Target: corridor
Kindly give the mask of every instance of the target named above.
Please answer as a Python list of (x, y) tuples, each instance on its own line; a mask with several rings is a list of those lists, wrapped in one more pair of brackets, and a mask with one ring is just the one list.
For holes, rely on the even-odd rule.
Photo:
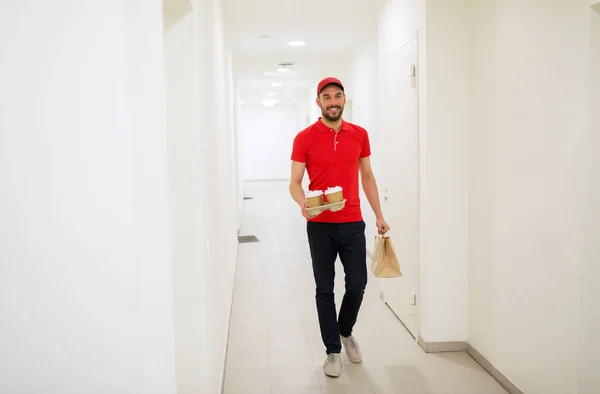
[[(493, 394), (506, 392), (488, 371), (513, 394), (600, 394), (600, 154), (600, 0), (513, 1), (373, 0), (286, 2), (275, 0), (28, 0), (0, 4), (0, 394)], [(305, 221), (289, 194), (287, 181), (264, 181), (289, 178), (292, 140), (326, 113), (340, 115), (342, 104), (331, 105), (317, 86), (326, 77), (338, 77), (344, 89), (342, 119), (367, 131), (380, 198), (405, 275), (386, 282), (370, 277), (354, 333), (364, 353), (362, 364), (347, 363), (339, 379), (325, 377), (322, 369), (326, 356), (319, 329)], [(392, 311), (402, 316), (428, 349), (468, 349), (487, 370), (464, 353), (425, 353)], [(343, 269), (337, 263), (336, 298), (339, 308), (344, 289)], [(366, 212), (368, 240), (372, 242), (375, 215)], [(345, 133), (333, 137), (333, 152), (344, 145)], [(238, 236), (257, 236), (258, 242), (238, 243)]]
[[(260, 242), (240, 243), (239, 248), (225, 375), (225, 394), (444, 394), (492, 394), (507, 393), (504, 389), (465, 353), (425, 354), (399, 321), (380, 299), (378, 280), (370, 276), (364, 301), (354, 333), (363, 350), (363, 363), (357, 365), (349, 362), (343, 352), (344, 370), (341, 377), (334, 379), (326, 377), (322, 371), (325, 354), (319, 331), (314, 296), (314, 284), (305, 232), (305, 221), (289, 194), (287, 182), (248, 182), (246, 187), (240, 236), (255, 235)], [(336, 267), (336, 303), (338, 310), (343, 293), (344, 280), (342, 267), (338, 260)]]

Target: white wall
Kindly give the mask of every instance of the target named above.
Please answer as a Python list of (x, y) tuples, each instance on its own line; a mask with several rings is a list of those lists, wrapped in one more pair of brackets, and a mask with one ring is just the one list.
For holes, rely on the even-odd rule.
[(237, 210), (238, 204), (234, 131), (234, 90), (229, 50), (223, 32), (220, 0), (194, 2), (195, 8), (176, 8), (165, 14), (166, 26), (165, 34), (169, 143), (169, 163), (173, 220), (173, 254), (174, 262), (178, 393), (190, 393), (216, 393), (220, 391), (223, 374), (235, 269), (237, 256)]
[[(517, 5), (498, 0), (473, 2), (472, 35), (470, 162), (469, 281), (469, 341), (526, 394), (592, 393), (592, 386), (578, 387), (579, 368), (587, 368), (585, 363), (578, 365), (581, 331), (582, 267), (598, 267), (597, 230), (599, 226), (597, 212), (597, 193), (589, 187), (598, 175), (589, 171), (592, 140), (588, 120), (589, 100), (588, 67), (590, 11), (586, 3), (569, 0), (553, 1), (552, 5), (539, 2), (521, 2)], [(583, 239), (589, 241), (584, 254)], [(595, 357), (588, 353), (587, 363)], [(598, 334), (589, 344), (597, 343)]]
[(169, 181), (167, 149), (162, 12), (162, 1), (129, 0), (123, 2), (127, 35), (127, 70), (129, 93), (129, 120), (134, 133), (135, 153), (137, 240), (137, 280), (140, 287), (139, 321), (140, 367), (142, 390), (146, 392), (172, 392), (175, 386), (173, 302)]
[(600, 221), (600, 209), (597, 204), (600, 199), (600, 160), (596, 150), (600, 143), (599, 131), (600, 129), (600, 111), (594, 109), (600, 108), (600, 2), (594, 10), (590, 10), (591, 27), (590, 32), (590, 60), (589, 64), (590, 76), (589, 91), (590, 97), (589, 112), (590, 116), (589, 139), (587, 155), (588, 162), (586, 176), (585, 202), (583, 206), (585, 214), (584, 228), (583, 251), (582, 311), (581, 328), (582, 335), (580, 357), (580, 393), (590, 392), (596, 394), (600, 393), (600, 376), (597, 372), (597, 367), (600, 363), (600, 290), (598, 286), (600, 279), (600, 238), (598, 227)]
[[(0, 146), (0, 201), (0, 295), (2, 315), (0, 367), (0, 391), (10, 393), (175, 393), (169, 262), (168, 222), (164, 143), (164, 108), (160, 101), (160, 43), (155, 23), (160, 16), (160, 3), (146, 3), (147, 11), (123, 29), (137, 3), (124, 9), (119, 1), (89, 1), (75, 5), (69, 1), (34, 1), (25, 8), (19, 3), (4, 3), (0, 15)], [(134, 81), (126, 68), (138, 63), (143, 52), (147, 64)], [(140, 51), (127, 52), (134, 40)], [(139, 139), (142, 126), (146, 127), (143, 142)], [(142, 186), (149, 192), (145, 196), (137, 193)], [(151, 221), (156, 228), (142, 228)], [(132, 97), (144, 97), (134, 104)], [(143, 110), (146, 119), (136, 117)]]
[(234, 149), (233, 136), (233, 126), (228, 106), (232, 88), (228, 82), (231, 69), (229, 53), (223, 30), (221, 4), (219, 0), (209, 0), (199, 5), (201, 48), (202, 48), (199, 78), (201, 91), (202, 107), (201, 131), (206, 132), (207, 144), (206, 159), (204, 167), (206, 183), (204, 187), (203, 201), (206, 214), (204, 221), (208, 245), (207, 273), (209, 302), (207, 312), (208, 375), (210, 379), (206, 392), (213, 392), (220, 389), (224, 371), (224, 365), (237, 254), (237, 234)]
[[(592, 14), (585, 1), (578, 4), (565, 1), (552, 7), (530, 3), (514, 6), (498, 1), (462, 3), (428, 2), (425, 10), (417, 1), (387, 1), (380, 14), (379, 55), (406, 42), (417, 29), (420, 42), (419, 66), (421, 152), (421, 271), (421, 336), (427, 341), (468, 340), (526, 393), (577, 392), (578, 366), (587, 371), (580, 377), (582, 394), (598, 386), (587, 365), (596, 365), (598, 337), (595, 287), (589, 284), (597, 277), (593, 262), (598, 260), (597, 215), (590, 215), (598, 198), (593, 176), (596, 165), (587, 146), (596, 146), (587, 127), (587, 68), (599, 67), (588, 63), (589, 21)], [(585, 272), (583, 301), (589, 310), (581, 314), (582, 268)], [(560, 70), (570, 66), (570, 78), (562, 78)], [(538, 34), (530, 28), (533, 24), (540, 29)], [(536, 357), (524, 355), (532, 350)], [(587, 201), (587, 213), (581, 203)], [(583, 338), (581, 350), (577, 338)], [(533, 53), (530, 48), (544, 48)], [(422, 12), (427, 11), (426, 24)]]
[(206, 366), (209, 361), (207, 347), (207, 284), (206, 233), (204, 227), (205, 215), (203, 201), (205, 197), (204, 184), (205, 151), (202, 138), (200, 88), (197, 78), (199, 21), (198, 9), (186, 11), (172, 10), (165, 12), (165, 53), (167, 88), (169, 166), (171, 198), (175, 309), (178, 394), (199, 392), (204, 390), (209, 379)]
[(238, 203), (234, 130), (234, 90), (229, 51), (223, 32), (220, 1), (196, 2), (192, 10), (167, 14), (166, 38), (169, 124), (169, 151), (172, 193), (173, 230), (177, 341), (177, 365), (179, 393), (220, 393), (223, 374), (233, 285), (237, 254), (237, 241)]
[(420, 65), (420, 72), (426, 71), (427, 84), (418, 92), (425, 95), (426, 103), (424, 108), (426, 119), (426, 139), (422, 145), (424, 169), (420, 184), (424, 185), (422, 193), (423, 224), (426, 238), (421, 240), (425, 252), (421, 261), (421, 326), (420, 333), (424, 340), (432, 342), (465, 341), (468, 336), (468, 186), (469, 76), (465, 72), (469, 65), (469, 0), (457, 0), (450, 2), (443, 0), (429, 0), (426, 6), (426, 39), (420, 49), (426, 51), (426, 63)]
[[(378, 53), (376, 24), (371, 35), (366, 37), (363, 42), (359, 43), (354, 53), (350, 69), (350, 77), (346, 86), (347, 98), (352, 100), (353, 123), (365, 128), (369, 134), (372, 153), (371, 162), (380, 190), (380, 198), (383, 205), (382, 176), (382, 171), (378, 171), (386, 164), (382, 160), (384, 142), (378, 139), (379, 130), (378, 95)], [(372, 251), (374, 237), (377, 233), (375, 216), (361, 187), (361, 208), (363, 212), (363, 218), (366, 224), (366, 232), (367, 248)]]
[[(390, 0), (381, 8), (378, 40), (380, 57), (406, 42), (418, 31), (420, 43), (419, 68), (421, 153), (421, 334), (426, 341), (468, 341), (526, 393), (597, 393), (600, 387), (596, 370), (600, 345), (598, 278), (599, 241), (597, 229), (600, 223), (597, 148), (598, 113), (587, 109), (600, 107), (600, 44), (600, 17), (589, 8), (590, 0), (575, 2), (565, 0), (548, 5), (529, 2), (512, 5), (501, 1), (447, 3), (440, 1), (427, 1), (427, 9), (418, 1)], [(359, 97), (368, 97), (365, 74), (354, 73), (359, 92), (355, 98), (355, 112), (360, 119)], [(356, 52), (354, 70), (367, 69), (364, 51)], [(561, 70), (570, 69), (567, 77)]]
[(238, 200), (237, 203), (237, 227), (239, 232), (241, 226), (244, 191), (244, 171), (242, 163), (242, 150), (240, 129), (241, 127), (240, 119), (241, 115), (241, 102), (242, 102), (240, 94), (239, 82), (234, 77), (236, 73), (235, 66), (235, 62), (232, 65), (232, 75), (234, 87), (234, 133), (235, 147), (236, 169), (236, 179), (237, 181), (236, 192)]
[(304, 128), (301, 122), (302, 116), (299, 106), (252, 107), (242, 106), (240, 121), (241, 160), (245, 180), (267, 180), (290, 179), (290, 160), (293, 138)]
[[(411, 40), (417, 38), (418, 51), (417, 78), (419, 114), (418, 118), (419, 126), (419, 139), (420, 149), (419, 153), (420, 191), (419, 235), (420, 251), (420, 257), (419, 266), (420, 274), (417, 298), (417, 330), (422, 330), (423, 320), (431, 314), (436, 312), (428, 305), (429, 297), (422, 291), (425, 287), (427, 278), (423, 274), (427, 256), (427, 211), (428, 205), (425, 197), (428, 187), (426, 175), (427, 171), (427, 135), (426, 120), (427, 108), (426, 104), (427, 94), (426, 88), (427, 84), (426, 53), (424, 49), (426, 44), (425, 3), (415, 0), (389, 0), (384, 2), (379, 11), (378, 26), (378, 60), (380, 67), (379, 83), (383, 85), (388, 77), (383, 67), (393, 50), (401, 47)], [(379, 124), (384, 124), (386, 113), (378, 110), (378, 115), (381, 119)], [(381, 150), (390, 148), (389, 140), (386, 144), (379, 140)], [(381, 165), (387, 171), (392, 171), (392, 168), (387, 167), (387, 162)], [(424, 336), (427, 341), (435, 341), (430, 337)], [(394, 97), (385, 97), (384, 100), (394, 100)], [(381, 93), (377, 97), (381, 98)]]
[(167, 33), (164, 39), (162, 4), (159, 0), (93, 1), (73, 7), (70, 2), (36, 2), (29, 8), (7, 3), (0, 11), (0, 155), (2, 162), (0, 169), (0, 298), (2, 314), (0, 369), (0, 391), (14, 393), (218, 393), (221, 386), (237, 249), (236, 228), (235, 159), (233, 129), (231, 66), (220, 20), (219, 1), (195, 2), (197, 7), (183, 18), (165, 15)]
[[(467, 185), (467, 159), (468, 105), (466, 92), (468, 88), (468, 77), (461, 72), (468, 64), (468, 20), (465, 13), (467, 1), (449, 3), (441, 1), (431, 1), (426, 4), (415, 0), (388, 0), (380, 10), (378, 39), (380, 60), (385, 58), (389, 52), (403, 45), (416, 37), (418, 41), (418, 68), (417, 72), (419, 104), (420, 237), (419, 331), (422, 338), (428, 342), (463, 341), (467, 339), (468, 299), (467, 291), (468, 261), (467, 249), (468, 243), (467, 220), (468, 214)], [(387, 76), (381, 74), (380, 80), (383, 84)]]

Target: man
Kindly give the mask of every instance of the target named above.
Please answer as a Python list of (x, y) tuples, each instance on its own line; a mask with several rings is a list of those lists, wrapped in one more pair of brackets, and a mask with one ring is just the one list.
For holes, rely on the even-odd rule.
[[(315, 123), (299, 133), (293, 143), (290, 194), (300, 206), (302, 215), (307, 219), (307, 232), (316, 286), (316, 302), (321, 333), (327, 356), (324, 366), (325, 375), (338, 378), (342, 372), (341, 349), (342, 343), (349, 359), (357, 364), (362, 361), (360, 348), (352, 333), (362, 301), (367, 280), (365, 225), (362, 216), (359, 197), (359, 171), (363, 189), (376, 217), (376, 225), (380, 235), (390, 230), (382, 214), (376, 181), (370, 163), (370, 142), (366, 130), (343, 120), (342, 115), (346, 101), (343, 85), (338, 78), (328, 77), (318, 84), (316, 102), (322, 112), (322, 117)], [(306, 170), (310, 180), (309, 190), (325, 190), (330, 187), (341, 186), (346, 203), (344, 209), (334, 212), (328, 210), (316, 216), (308, 212), (305, 194), (301, 184)], [(345, 274), (345, 292), (338, 318), (336, 314), (334, 295), (335, 262), (339, 253)]]

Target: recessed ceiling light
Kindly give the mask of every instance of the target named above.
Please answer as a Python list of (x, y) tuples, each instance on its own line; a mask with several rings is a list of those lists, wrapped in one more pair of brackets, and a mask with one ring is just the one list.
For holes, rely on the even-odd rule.
[(268, 35), (261, 35), (260, 38), (263, 39), (268, 39), (271, 37)]
[(274, 96), (277, 94), (274, 92), (269, 92), (268, 91), (267, 96)]
[(272, 87), (280, 87), (283, 85), (280, 83), (274, 82), (276, 83), (272, 83), (271, 86)]
[(263, 106), (273, 106), (279, 103), (279, 101), (278, 100), (270, 99), (264, 99), (262, 102)]
[(289, 42), (288, 45), (294, 47), (304, 46), (306, 43), (303, 41), (298, 40), (294, 40)]
[(281, 67), (277, 68), (277, 71), (280, 72), (289, 72), (290, 70), (289, 68), (285, 67)]

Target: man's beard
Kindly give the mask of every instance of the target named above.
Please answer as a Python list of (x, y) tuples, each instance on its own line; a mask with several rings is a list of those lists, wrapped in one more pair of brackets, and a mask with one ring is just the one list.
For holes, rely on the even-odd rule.
[[(342, 116), (342, 115), (344, 108), (343, 106), (337, 107), (338, 106), (327, 107), (329, 108), (322, 110), (322, 113), (323, 117), (329, 121), (334, 122), (338, 121)], [(337, 108), (339, 109), (336, 115), (329, 114), (328, 111), (333, 108)]]

